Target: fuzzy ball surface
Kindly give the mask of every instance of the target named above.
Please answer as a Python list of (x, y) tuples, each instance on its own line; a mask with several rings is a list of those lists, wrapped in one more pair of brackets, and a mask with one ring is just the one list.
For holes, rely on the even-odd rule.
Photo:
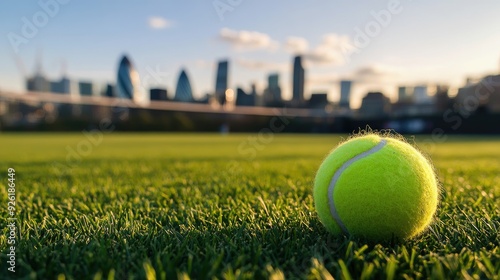
[(439, 198), (439, 187), (433, 167), (429, 160), (411, 145), (403, 141), (392, 137), (380, 136), (376, 134), (369, 134), (355, 137), (337, 146), (324, 160), (316, 174), (313, 193), (316, 210), (321, 221), (328, 230), (336, 235), (346, 234), (365, 238), (371, 240), (409, 239), (420, 234), (429, 226), (437, 209)]

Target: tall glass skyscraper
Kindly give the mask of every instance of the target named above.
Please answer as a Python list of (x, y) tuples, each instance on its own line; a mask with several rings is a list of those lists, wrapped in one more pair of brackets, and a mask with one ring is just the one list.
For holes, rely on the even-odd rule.
[(177, 85), (174, 99), (175, 101), (186, 102), (191, 102), (193, 101), (193, 97), (192, 90), (188, 77), (185, 70), (183, 69), (180, 74)]
[(221, 104), (225, 104), (226, 100), (226, 91), (228, 88), (228, 62), (229, 61), (225, 60), (219, 62), (218, 65), (216, 78), (215, 93), (215, 97), (217, 101)]
[(297, 105), (301, 104), (304, 100), (304, 91), (305, 75), (305, 71), (302, 65), (302, 57), (297, 55), (294, 59), (293, 68), (293, 87), (292, 94), (293, 92), (292, 101)]
[(279, 85), (279, 74), (275, 73), (274, 74), (270, 74), (268, 77), (268, 88), (270, 91), (274, 99), (280, 101), (281, 99), (281, 89)]
[(279, 74), (275, 73), (268, 75), (268, 85), (264, 92), (264, 98), (265, 106), (279, 106), (282, 100), (281, 93), (281, 89), (279, 85)]
[(352, 81), (344, 80), (340, 82), (340, 99), (339, 106), (342, 108), (350, 109), (350, 97)]
[(139, 75), (128, 58), (127, 56), (123, 56), (119, 64), (117, 76), (116, 91), (118, 97), (120, 98), (133, 99), (138, 90), (140, 84)]

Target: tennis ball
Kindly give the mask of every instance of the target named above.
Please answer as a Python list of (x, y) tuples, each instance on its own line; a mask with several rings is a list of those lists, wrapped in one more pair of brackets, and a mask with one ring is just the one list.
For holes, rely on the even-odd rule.
[(344, 234), (362, 237), (370, 240), (407, 239), (422, 233), (431, 222), (438, 206), (439, 194), (439, 189), (435, 173), (432, 165), (422, 154), (409, 144), (390, 136), (382, 136), (372, 133), (352, 138), (336, 147), (324, 160), (316, 174), (313, 192), (316, 210), (321, 221), (328, 230), (336, 235)]

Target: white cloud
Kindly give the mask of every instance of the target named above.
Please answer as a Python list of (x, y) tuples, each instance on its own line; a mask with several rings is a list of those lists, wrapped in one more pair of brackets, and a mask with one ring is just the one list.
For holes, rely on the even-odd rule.
[(219, 39), (228, 43), (232, 45), (236, 50), (241, 51), (246, 51), (257, 50), (261, 49), (273, 51), (279, 49), (279, 43), (271, 38), (268, 34), (258, 32), (254, 31), (248, 31), (244, 30), (238, 31), (227, 28), (222, 28), (219, 33)]
[(172, 26), (172, 22), (162, 17), (154, 16), (150, 17), (149, 16), (148, 23), (149, 27), (155, 29), (164, 29), (168, 28)]
[(298, 37), (289, 37), (285, 43), (284, 48), (289, 52), (295, 54), (300, 54), (304, 53), (308, 50), (309, 46), (309, 45), (308, 41), (304, 38)]
[(341, 65), (347, 62), (347, 56), (351, 53), (354, 48), (354, 46), (350, 37), (345, 35), (340, 35), (331, 33), (323, 36), (322, 42), (316, 47), (308, 52), (304, 53), (304, 57), (312, 63), (324, 65)]

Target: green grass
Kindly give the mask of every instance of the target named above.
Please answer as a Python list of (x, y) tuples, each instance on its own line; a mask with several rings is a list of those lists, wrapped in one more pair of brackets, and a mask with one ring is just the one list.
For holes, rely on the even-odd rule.
[[(429, 230), (416, 239), (402, 242), (374, 244), (353, 238), (336, 238), (324, 230), (313, 208), (312, 187), (315, 172), (326, 153), (338, 143), (340, 136), (277, 135), (268, 143), (257, 142), (254, 158), (248, 139), (258, 135), (166, 134), (114, 134), (106, 134), (98, 146), (85, 146), (85, 137), (81, 134), (0, 134), (0, 191), (1, 265), (0, 278), (65, 279), (177, 279), (195, 278), (202, 279), (304, 278), (311, 279), (427, 279), (499, 279), (500, 269), (500, 138), (481, 138), (451, 137), (445, 142), (427, 145), (425, 136), (418, 137), (417, 142), (428, 151), (436, 166), (443, 188), (442, 199), (436, 220)], [(17, 274), (8, 273), (6, 264), (7, 170), (15, 167), (16, 173), (19, 236), (17, 242)], [(79, 144), (85, 154), (79, 159), (68, 157), (67, 147), (76, 150)]]

